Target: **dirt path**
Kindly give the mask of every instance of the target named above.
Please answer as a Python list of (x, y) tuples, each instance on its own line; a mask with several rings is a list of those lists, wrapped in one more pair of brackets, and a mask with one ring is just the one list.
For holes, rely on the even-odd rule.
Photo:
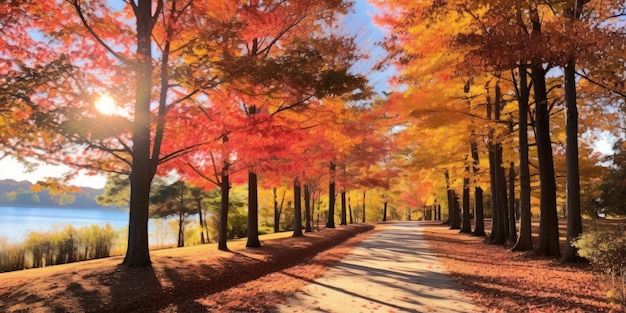
[(432, 253), (422, 234), (422, 226), (416, 222), (398, 222), (389, 224), (388, 228), (372, 235), (358, 245), (349, 256), (336, 264), (322, 277), (317, 279), (301, 289), (283, 305), (279, 306), (276, 312), (451, 312), (473, 312), (478, 310), (469, 300), (460, 293), (458, 285), (449, 278), (443, 267)]

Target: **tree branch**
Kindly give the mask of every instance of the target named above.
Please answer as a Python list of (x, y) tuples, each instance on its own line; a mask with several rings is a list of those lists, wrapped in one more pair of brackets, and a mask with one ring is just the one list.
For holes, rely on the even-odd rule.
[(586, 75), (577, 71), (576, 70), (576, 74), (582, 78), (595, 85), (607, 90), (620, 96), (626, 98), (626, 93), (622, 92), (612, 89), (605, 85), (590, 78)]
[[(86, 19), (80, 6), (80, 0), (65, 0), (69, 3), (74, 7), (83, 25), (86, 29), (100, 45), (104, 48), (115, 57), (119, 60), (125, 64), (130, 65), (134, 63), (129, 60), (116, 52), (97, 35), (92, 27), (88, 23)], [(130, 5), (133, 5), (133, 11), (136, 7), (132, 1)]]

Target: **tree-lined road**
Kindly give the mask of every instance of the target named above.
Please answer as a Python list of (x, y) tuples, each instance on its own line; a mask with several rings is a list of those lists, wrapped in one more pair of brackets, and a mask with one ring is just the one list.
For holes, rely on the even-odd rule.
[(387, 228), (372, 235), (357, 246), (347, 258), (339, 262), (322, 277), (301, 288), (293, 298), (288, 299), (287, 303), (278, 308), (277, 312), (452, 312), (474, 312), (478, 310), (460, 291), (456, 283), (451, 280), (438, 260), (432, 253), (422, 233), (422, 226), (416, 222), (389, 223)]

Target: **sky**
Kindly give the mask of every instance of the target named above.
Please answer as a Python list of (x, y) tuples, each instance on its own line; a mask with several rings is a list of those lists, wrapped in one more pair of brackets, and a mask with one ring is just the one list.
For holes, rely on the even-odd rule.
[[(47, 177), (53, 177), (62, 178), (71, 169), (66, 166), (42, 165), (37, 167), (36, 170), (29, 172), (26, 167), (12, 157), (6, 157), (0, 161), (0, 180), (7, 179), (12, 179), (18, 181), (26, 180), (32, 183), (34, 183)], [(106, 178), (102, 175), (96, 176), (79, 175), (76, 178), (70, 181), (70, 185), (73, 185), (83, 187), (89, 187), (98, 189), (103, 188), (106, 182)]]
[[(356, 70), (365, 72), (368, 76), (373, 85), (376, 92), (389, 91), (388, 80), (393, 74), (393, 69), (388, 69), (384, 72), (379, 73), (369, 71), (378, 59), (384, 55), (384, 50), (375, 44), (384, 38), (384, 31), (373, 24), (371, 17), (377, 11), (365, 0), (355, 0), (354, 13), (346, 17), (346, 32), (357, 36), (356, 41), (365, 54), (370, 57), (358, 64)], [(21, 164), (15, 159), (11, 157), (6, 157), (0, 160), (0, 180), (5, 179), (13, 179), (19, 181), (25, 180), (34, 183), (47, 177), (56, 177), (61, 178), (72, 169), (66, 166), (58, 166), (42, 164), (32, 171), (28, 171), (26, 167)], [(107, 178), (101, 175), (93, 176), (83, 175), (79, 175), (69, 183), (76, 186), (96, 188), (103, 188)], [(110, 1), (112, 5), (117, 1)]]

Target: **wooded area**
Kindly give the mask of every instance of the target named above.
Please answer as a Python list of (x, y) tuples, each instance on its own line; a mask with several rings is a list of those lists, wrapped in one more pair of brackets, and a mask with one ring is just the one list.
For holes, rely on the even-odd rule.
[[(123, 265), (140, 268), (151, 265), (147, 228), (149, 215), (179, 215), (181, 232), (185, 215), (198, 214), (201, 242), (210, 241), (204, 212), (217, 199), (220, 207), (212, 216), (216, 219), (219, 249), (228, 250), (229, 232), (244, 232), (250, 248), (258, 246), (260, 194), (271, 193), (274, 232), (280, 230), (280, 218), (290, 206), (295, 237), (321, 226), (313, 212), (323, 212), (321, 224), (328, 228), (351, 223), (392, 219), (446, 219), (452, 228), (485, 236), (484, 218), (494, 221), (487, 241), (497, 245), (515, 244), (513, 249), (574, 263), (583, 260), (574, 241), (584, 233), (582, 219), (624, 215), (624, 110), (626, 71), (626, 2), (591, 0), (546, 1), (452, 0), (448, 1), (370, 0), (379, 12), (372, 18), (389, 34), (380, 44), (389, 53), (372, 68), (363, 69), (360, 62), (371, 57), (354, 35), (349, 34), (343, 18), (352, 11), (349, 1), (242, 1), (138, 0), (115, 4), (104, 1), (69, 0), (58, 4), (54, 1), (11, 1), (0, 4), (0, 148), (3, 154), (27, 162), (38, 160), (111, 176), (106, 193), (99, 201), (130, 206), (128, 245)], [(390, 67), (398, 70), (387, 92), (375, 92), (370, 76)], [(228, 223), (235, 201), (247, 201), (245, 228), (237, 230)], [(559, 243), (558, 218), (567, 218), (566, 244)], [(538, 240), (533, 244), (531, 219), (540, 219)], [(232, 189), (247, 185), (245, 197), (234, 200)], [(602, 143), (615, 146), (602, 154), (596, 148)], [(612, 270), (623, 274), (626, 267), (618, 263)], [(186, 245), (181, 234), (177, 244)]]
[(24, 206), (55, 207), (95, 208), (102, 207), (96, 201), (96, 197), (103, 191), (91, 188), (73, 188), (69, 190), (58, 190), (38, 187), (26, 181), (4, 180), (0, 180), (0, 206)]

